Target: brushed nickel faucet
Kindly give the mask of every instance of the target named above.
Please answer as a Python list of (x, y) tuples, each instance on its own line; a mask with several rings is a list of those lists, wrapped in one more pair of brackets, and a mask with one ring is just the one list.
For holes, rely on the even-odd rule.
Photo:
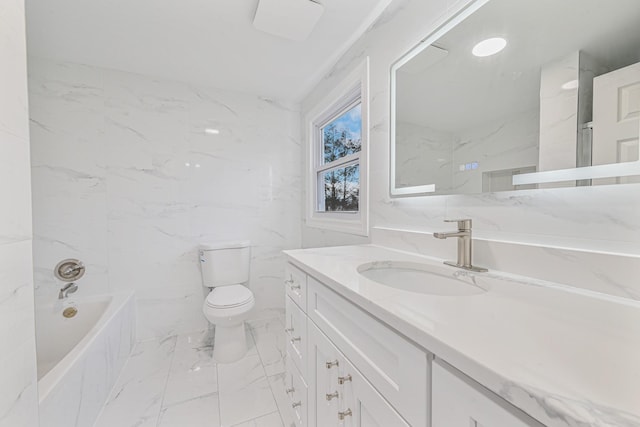
[(464, 269), (476, 272), (484, 272), (488, 271), (486, 268), (478, 267), (472, 265), (472, 219), (460, 219), (458, 220), (445, 220), (445, 222), (457, 222), (458, 228), (457, 232), (437, 232), (433, 233), (434, 238), (445, 239), (451, 237), (457, 237), (458, 239), (457, 262), (449, 261), (444, 261), (445, 264)]

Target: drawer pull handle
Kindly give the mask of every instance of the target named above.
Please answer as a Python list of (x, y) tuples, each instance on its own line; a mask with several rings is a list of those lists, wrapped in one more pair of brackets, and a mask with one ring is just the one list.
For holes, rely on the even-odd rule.
[(295, 392), (295, 388), (291, 387), (292, 388), (289, 388), (285, 390), (286, 394), (290, 394), (294, 392)]
[(335, 366), (338, 366), (339, 364), (338, 360), (336, 360), (334, 361), (326, 362), (326, 368), (329, 369), (330, 369)]
[(335, 393), (330, 393), (326, 394), (326, 399), (327, 401), (331, 401), (332, 399), (340, 397), (338, 391), (333, 392)]
[(301, 405), (301, 401), (297, 401), (299, 402), (292, 403), (292, 408), (300, 407)]
[(344, 385), (345, 382), (351, 382), (352, 380), (352, 376), (349, 374), (343, 377), (338, 377), (338, 384), (340, 385)]
[(301, 337), (292, 337), (290, 340), (291, 344), (295, 344), (296, 341), (301, 341)]
[(285, 284), (293, 284), (294, 282), (294, 280), (292, 274), (290, 274), (290, 278), (286, 280), (285, 279)]
[(290, 289), (293, 291), (294, 290), (301, 289), (301, 285), (290, 285)]
[(346, 411), (338, 412), (338, 419), (342, 421), (343, 420), (348, 416), (352, 416), (352, 412), (350, 408), (349, 407)]
[(286, 328), (285, 331), (287, 333), (293, 332), (294, 330), (294, 328)]

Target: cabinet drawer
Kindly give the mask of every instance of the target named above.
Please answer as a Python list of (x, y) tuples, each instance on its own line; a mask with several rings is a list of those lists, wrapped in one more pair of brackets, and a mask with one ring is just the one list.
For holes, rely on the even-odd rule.
[(442, 361), (437, 360), (433, 362), (432, 375), (433, 380), (432, 389), (432, 427), (467, 427), (471, 426), (484, 427), (544, 427), (543, 425), (491, 392), (485, 389), (479, 384)]
[(301, 270), (289, 263), (287, 263), (285, 267), (285, 280), (284, 282), (287, 295), (301, 308), (303, 312), (306, 312), (307, 306), (307, 275)]
[(331, 340), (380, 393), (413, 427), (426, 426), (428, 421), (429, 384), (430, 354), (407, 340), (313, 278), (308, 276), (308, 315), (324, 334), (328, 336)]
[(297, 369), (294, 364), (289, 361), (287, 362), (286, 379), (285, 383), (287, 387), (285, 391), (287, 394), (295, 423), (296, 426), (305, 427), (307, 426), (308, 408), (308, 388), (306, 383)]
[(306, 371), (307, 323), (307, 317), (302, 311), (289, 297), (285, 297), (285, 318), (286, 316), (285, 326), (286, 336), (285, 334), (287, 352), (297, 368), (306, 380)]

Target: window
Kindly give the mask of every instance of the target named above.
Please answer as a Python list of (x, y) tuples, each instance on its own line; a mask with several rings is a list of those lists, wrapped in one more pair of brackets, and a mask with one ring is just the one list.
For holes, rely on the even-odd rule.
[(368, 60), (363, 65), (330, 94), (318, 107), (307, 116), (309, 127), (308, 137), (309, 157), (307, 225), (364, 235), (368, 233), (367, 212), (367, 163), (368, 109), (367, 88)]

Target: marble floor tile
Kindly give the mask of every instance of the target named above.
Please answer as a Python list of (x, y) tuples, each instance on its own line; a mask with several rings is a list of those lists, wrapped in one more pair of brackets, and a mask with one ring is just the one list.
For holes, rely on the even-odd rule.
[(290, 400), (285, 391), (286, 387), (285, 380), (285, 373), (281, 373), (276, 375), (268, 377), (268, 380), (279, 410), (281, 417), (285, 427), (296, 427), (297, 425), (292, 411), (290, 407)]
[(220, 406), (221, 421), (223, 426), (232, 426), (277, 411), (277, 407), (259, 356), (255, 355), (246, 357), (237, 362), (226, 364), (218, 364), (218, 371)]
[[(136, 345), (123, 370), (95, 426), (100, 427), (201, 427), (274, 427), (291, 426), (292, 415), (281, 416), (277, 408), (285, 408), (284, 377), (284, 327), (279, 315), (275, 311), (276, 316), (251, 321), (246, 324), (248, 351), (242, 360), (229, 364), (216, 364), (212, 357), (214, 333), (212, 329), (205, 329), (164, 339), (140, 342)], [(277, 373), (269, 377), (268, 373)]]
[(217, 393), (202, 396), (163, 408), (160, 414), (157, 425), (159, 427), (220, 427), (219, 402)]
[(176, 337), (172, 337), (159, 341), (148, 341), (138, 343), (134, 349), (114, 387), (103, 409), (96, 422), (95, 427), (126, 427), (155, 426), (159, 415), (167, 379), (176, 342)]
[(279, 413), (277, 411), (272, 413), (240, 424), (236, 425), (232, 427), (284, 427)]
[(163, 401), (163, 406), (168, 406), (217, 392), (217, 371), (215, 362), (212, 357), (213, 343), (213, 335), (212, 330), (205, 330), (178, 336), (172, 364), (170, 369)]
[(285, 358), (286, 352), (284, 328), (284, 324), (279, 317), (274, 318), (249, 321), (249, 326), (254, 339), (257, 350), (265, 369), (266, 375), (269, 376), (284, 372), (285, 368)]

